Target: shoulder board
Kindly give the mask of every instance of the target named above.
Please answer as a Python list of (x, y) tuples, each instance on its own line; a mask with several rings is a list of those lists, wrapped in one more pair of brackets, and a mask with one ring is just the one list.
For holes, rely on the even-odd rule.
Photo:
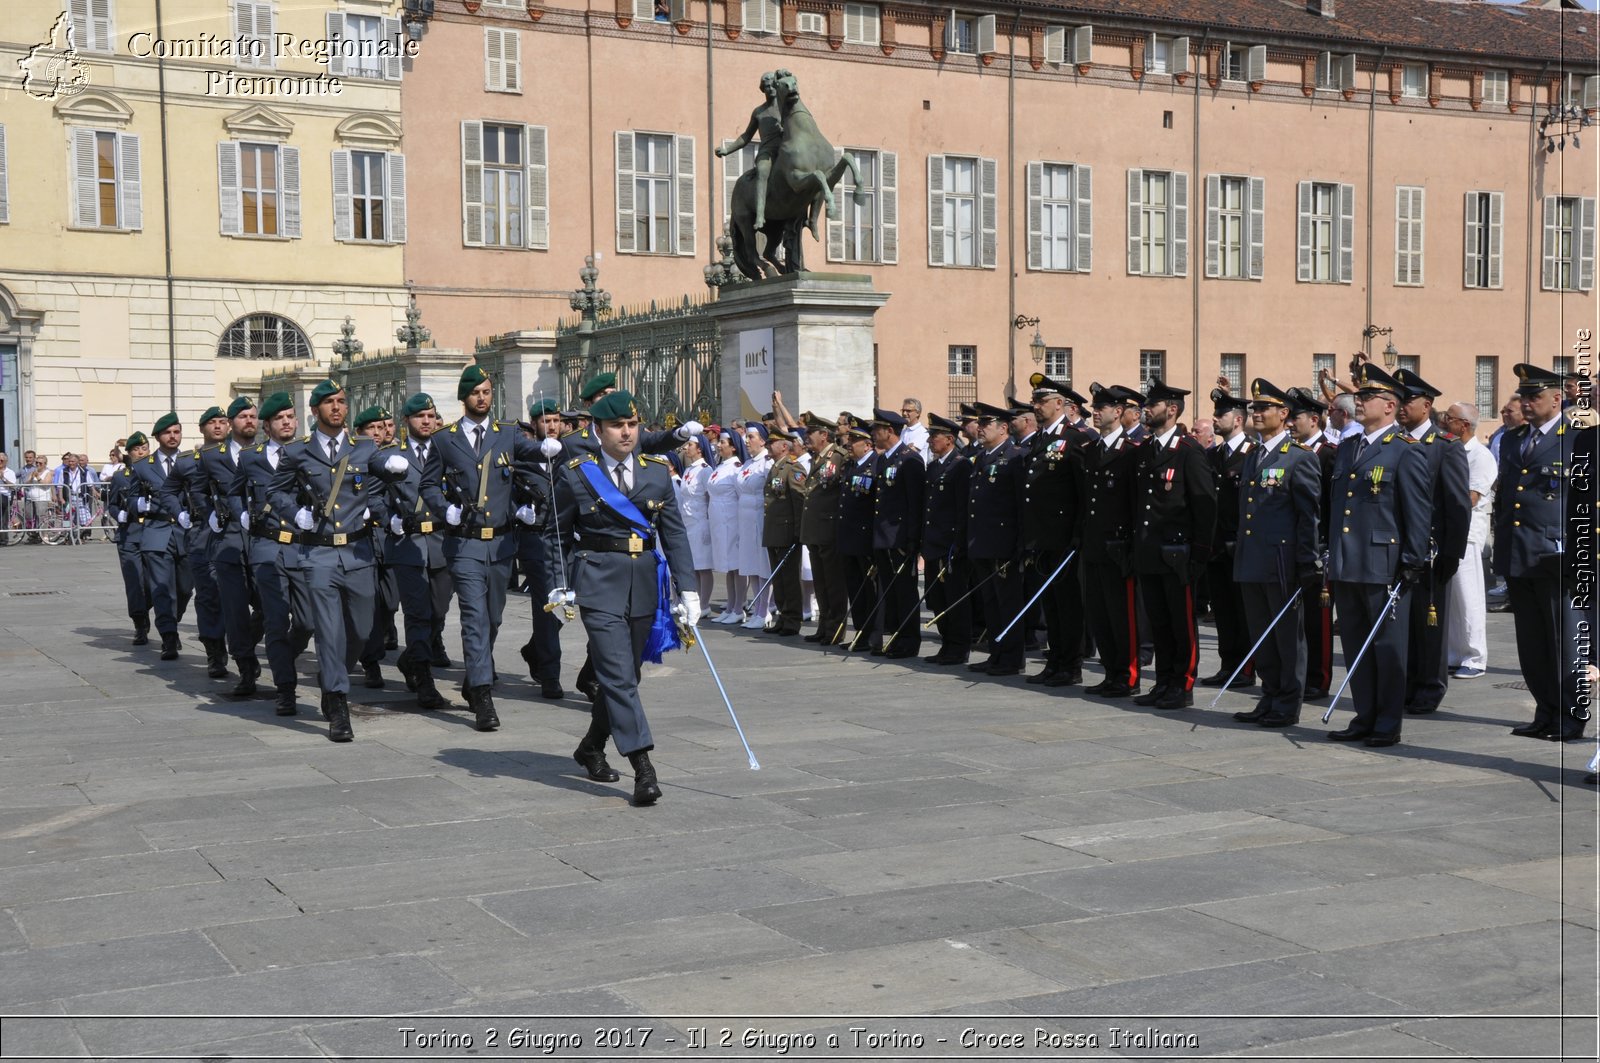
[(579, 437), (585, 439), (589, 438), (589, 430), (586, 428), (577, 433)]
[(1458, 437), (1452, 433), (1448, 432), (1444, 432), (1440, 434), (1445, 440), (1455, 442), (1453, 441), (1458, 441)]
[(309, 443), (312, 437), (312, 433), (308, 433), (299, 440), (299, 441), (303, 443)]
[(1255, 444), (1248, 440), (1246, 440), (1240, 445), (1239, 452), (1243, 453), (1247, 453), (1253, 448)]
[(587, 454), (573, 459), (567, 463), (567, 467), (574, 469), (587, 462), (597, 462), (598, 458), (593, 454)]
[(661, 455), (653, 454), (641, 455), (642, 461), (653, 462), (664, 465), (670, 464), (667, 458)]
[(1298, 441), (1286, 443), (1281, 450), (1281, 452), (1288, 452), (1292, 446), (1309, 453), (1316, 453), (1316, 449)]
[(262, 443), (264, 444), (259, 444), (254, 448), (256, 453), (263, 453), (266, 448), (266, 444)]
[(146, 464), (154, 465), (156, 460), (155, 455), (151, 453), (145, 460)]
[(493, 430), (497, 432), (501, 430), (501, 423), (495, 420), (492, 424)]
[(450, 433), (456, 433), (458, 429), (458, 423), (452, 423), (449, 428)]
[(1279, 449), (1279, 453), (1288, 453), (1290, 450), (1292, 441), (1286, 440), (1284, 444)]

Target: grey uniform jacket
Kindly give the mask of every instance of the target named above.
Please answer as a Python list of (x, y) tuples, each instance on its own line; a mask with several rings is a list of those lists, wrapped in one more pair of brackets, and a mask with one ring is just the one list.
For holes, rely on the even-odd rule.
[(249, 560), (252, 565), (269, 564), (281, 560), (285, 568), (299, 569), (298, 557), (285, 544), (292, 543), (296, 529), (293, 523), (293, 510), (282, 512), (275, 509), (270, 500), (271, 485), (276, 473), (270, 457), (271, 443), (260, 443), (241, 452), (238, 469), (227, 493), (227, 502), (232, 509), (235, 522), (242, 524), (241, 515), (249, 514)]
[[(541, 456), (539, 445), (527, 437), (516, 424), (488, 420), (481, 454), (474, 451), (470, 432), (460, 429), (460, 422), (454, 422), (430, 437), (430, 459), (422, 474), (421, 495), (426, 506), (443, 519), (450, 505), (461, 505), (463, 512), (460, 526), (445, 526), (445, 556), (495, 562), (509, 561), (515, 551), (514, 513), (518, 506), (513, 497), (518, 481), (539, 500), (548, 495), (534, 469)], [(536, 511), (546, 508), (536, 500)]]
[[(301, 507), (310, 508), (316, 520), (310, 535), (351, 537), (347, 545), (339, 548), (339, 564), (347, 571), (373, 565), (374, 553), (368, 525), (368, 510), (372, 518), (386, 522), (387, 512), (380, 488), (379, 467), (386, 456), (371, 439), (344, 436), (331, 461), (314, 434), (288, 443), (283, 449), (268, 492), (273, 510), (299, 533), (293, 517)], [(304, 564), (321, 558), (313, 553), (319, 545), (306, 543), (297, 534), (297, 542), (290, 552), (297, 553)], [(342, 479), (337, 474), (341, 463), (346, 468)]]
[(1392, 584), (1400, 566), (1420, 567), (1427, 561), (1432, 505), (1426, 458), (1398, 426), (1391, 426), (1356, 459), (1364, 434), (1356, 434), (1340, 443), (1334, 466), (1328, 540), (1330, 581), (1377, 584)]
[(1315, 567), (1319, 559), (1319, 518), (1322, 488), (1319, 456), (1287, 437), (1273, 448), (1253, 447), (1241, 469), (1232, 572), (1235, 582), (1279, 583), (1284, 588), (1296, 584), (1298, 573)]
[[(141, 496), (149, 498), (149, 509), (144, 518), (141, 548), (144, 552), (163, 553), (175, 546), (180, 556), (185, 550), (185, 539), (182, 528), (176, 522), (180, 507), (176, 495), (169, 496), (163, 491), (167, 477), (163, 474), (158, 452), (154, 452), (145, 459), (132, 465), (132, 473), (137, 482), (133, 495), (134, 500)], [(129, 507), (130, 515), (138, 515), (136, 505)]]
[(445, 517), (443, 511), (435, 512), (423, 496), (421, 490), (429, 464), (438, 463), (437, 451), (430, 445), (428, 462), (424, 463), (418, 456), (416, 446), (410, 440), (396, 449), (385, 451), (385, 455), (399, 454), (407, 459), (409, 468), (401, 478), (389, 482), (386, 487), (390, 516), (400, 516), (405, 530), (405, 535), (396, 536), (391, 533), (389, 522), (385, 522), (383, 533), (386, 562), (390, 565), (439, 569), (447, 565), (444, 551)]

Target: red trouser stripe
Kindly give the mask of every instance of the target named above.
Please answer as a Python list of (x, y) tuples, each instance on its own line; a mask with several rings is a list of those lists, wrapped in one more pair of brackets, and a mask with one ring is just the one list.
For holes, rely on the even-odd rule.
[(1128, 628), (1127, 637), (1127, 648), (1128, 666), (1127, 685), (1132, 688), (1139, 687), (1139, 643), (1137, 626), (1136, 581), (1130, 576), (1126, 581), (1126, 615)]
[(1184, 688), (1186, 692), (1192, 691), (1195, 682), (1198, 651), (1194, 608), (1193, 589), (1192, 585), (1184, 585), (1185, 603), (1185, 615), (1186, 623), (1185, 634), (1189, 641), (1189, 652), (1184, 675)]

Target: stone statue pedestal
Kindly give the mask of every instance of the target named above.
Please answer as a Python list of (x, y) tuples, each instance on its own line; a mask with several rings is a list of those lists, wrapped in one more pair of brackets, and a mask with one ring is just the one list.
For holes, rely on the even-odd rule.
[(792, 413), (810, 410), (831, 420), (845, 410), (868, 417), (876, 394), (873, 320), (876, 310), (888, 300), (889, 293), (876, 291), (868, 274), (801, 272), (719, 289), (717, 297), (704, 311), (719, 322), (722, 346), (720, 419), (756, 419), (771, 408), (771, 391), (779, 390)]

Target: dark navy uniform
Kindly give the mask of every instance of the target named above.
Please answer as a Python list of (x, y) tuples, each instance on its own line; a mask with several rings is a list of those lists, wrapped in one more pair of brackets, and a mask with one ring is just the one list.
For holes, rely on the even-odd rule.
[[(1206, 578), (1216, 629), (1220, 663), (1218, 672), (1202, 681), (1205, 686), (1219, 686), (1237, 669), (1252, 644), (1241, 591), (1234, 581), (1234, 553), (1240, 532), (1242, 483), (1255, 456), (1256, 444), (1242, 437), (1235, 446), (1222, 439), (1206, 453), (1215, 485), (1217, 514), (1206, 573)], [(1254, 671), (1248, 662), (1231, 689), (1245, 688), (1254, 684)]]
[(873, 559), (877, 569), (877, 583), (883, 632), (893, 634), (893, 646), (883, 649), (886, 656), (913, 657), (919, 653), (921, 638), (916, 571), (916, 560), (921, 540), (924, 499), (925, 466), (919, 453), (903, 443), (897, 443), (890, 451), (878, 457), (873, 499)]
[(260, 600), (263, 620), (263, 639), (270, 673), (277, 695), (278, 715), (295, 715), (297, 677), (295, 659), (310, 639), (311, 603), (298, 552), (292, 549), (297, 530), (292, 522), (294, 511), (281, 512), (271, 502), (271, 485), (281, 462), (284, 447), (270, 440), (240, 452), (237, 474), (226, 493), (236, 524), (248, 531), (248, 558), (253, 584)]
[[(982, 582), (985, 617), (994, 628), (986, 633), (992, 647), (987, 660), (970, 664), (968, 669), (998, 676), (1017, 675), (1024, 663), (1025, 619), (1012, 623), (1025, 605), (1025, 586), (1020, 568), (1022, 479), (1026, 471), (1017, 446), (1008, 440), (974, 460), (968, 488), (968, 525), (967, 552), (972, 564), (972, 580)], [(998, 635), (1007, 624), (1012, 626), (1003, 640)]]
[(163, 487), (180, 454), (176, 451), (167, 454), (157, 451), (131, 467), (135, 479), (134, 506), (129, 512), (145, 517), (140, 542), (141, 556), (149, 580), (157, 630), (163, 638), (163, 655), (176, 652), (178, 623), (182, 619), (193, 591), (191, 574), (184, 555), (185, 535), (177, 522), (180, 510), (176, 495), (165, 495)]
[[(1031, 567), (1027, 586), (1031, 596), (1055, 572), (1070, 551), (1079, 549), (1082, 513), (1082, 449), (1098, 437), (1065, 424), (1065, 414), (1061, 421), (1038, 432), (1023, 456), (1022, 547)], [(1075, 559), (1051, 582), (1040, 597), (1048, 648), (1044, 670), (1028, 680), (1054, 686), (1081, 684), (1085, 624), (1079, 559)]]
[[(1319, 593), (1310, 600), (1303, 602), (1304, 623), (1303, 627), (1307, 658), (1304, 699), (1325, 697), (1331, 687), (1333, 673), (1332, 598), (1324, 565), (1324, 581)], [(1305, 445), (1317, 458), (1321, 484), (1319, 519), (1319, 553), (1325, 559), (1333, 488), (1333, 470), (1338, 448), (1319, 432), (1317, 437)]]
[(203, 464), (203, 452), (215, 449), (215, 444), (202, 448), (188, 448), (179, 453), (161, 489), (169, 508), (175, 508), (187, 520), (189, 527), (181, 529), (184, 559), (192, 588), (199, 637), (206, 653), (210, 677), (220, 678), (226, 675), (226, 630), (224, 626), (220, 594), (212, 566), (213, 534), (208, 524), (212, 511), (208, 476)]
[(1165, 442), (1153, 432), (1139, 447), (1136, 473), (1134, 561), (1155, 647), (1156, 685), (1146, 702), (1162, 708), (1177, 708), (1191, 705), (1198, 653), (1194, 585), (1208, 558), (1216, 516), (1216, 491), (1204, 449), (1182, 429), (1174, 428)]
[(947, 613), (936, 622), (942, 645), (937, 653), (925, 659), (938, 664), (957, 664), (967, 662), (971, 641), (971, 611), (966, 600), (951, 609), (952, 604), (966, 597), (969, 588), (967, 546), (969, 512), (968, 495), (973, 463), (953, 448), (942, 457), (930, 454), (925, 473), (924, 533), (921, 547), (927, 607), (935, 614)]
[(806, 639), (829, 646), (837, 641), (847, 618), (849, 598), (843, 558), (839, 551), (838, 542), (840, 500), (851, 458), (840, 446), (831, 445), (814, 457), (802, 488), (804, 503), (800, 526), (800, 540), (809, 552), (818, 607), (817, 631)]
[(878, 616), (872, 613), (877, 597), (873, 556), (873, 502), (877, 471), (877, 455), (869, 449), (863, 459), (848, 458), (843, 466), (844, 486), (840, 494), (837, 527), (837, 547), (843, 562), (850, 619), (857, 635), (849, 642), (857, 647), (864, 641), (873, 647), (882, 647), (881, 609)]
[(767, 472), (763, 501), (762, 545), (767, 551), (772, 578), (771, 585), (775, 619), (772, 630), (778, 635), (799, 635), (803, 613), (799, 538), (805, 500), (802, 487), (806, 479), (806, 469), (790, 456), (773, 463)]
[(147, 643), (150, 624), (150, 592), (140, 549), (144, 518), (135, 509), (134, 490), (135, 481), (130, 462), (125, 462), (111, 477), (106, 490), (107, 512), (113, 516), (117, 526), (115, 536), (120, 571), (123, 579), (129, 617), (133, 620), (135, 629), (135, 645)]
[(1134, 495), (1139, 446), (1118, 428), (1109, 440), (1099, 439), (1084, 450), (1081, 462), (1084, 500), (1081, 536), (1084, 566), (1085, 609), (1106, 675), (1102, 683), (1089, 687), (1086, 692), (1114, 698), (1138, 693), (1140, 685), (1137, 591), (1133, 565)]
[(202, 490), (207, 494), (216, 526), (212, 534), (211, 554), (228, 650), (240, 672), (240, 683), (234, 692), (237, 697), (254, 694), (255, 681), (261, 670), (255, 651), (260, 639), (260, 602), (250, 577), (247, 536), (226, 498), (238, 475), (238, 457), (251, 448), (230, 439), (201, 451)]
[(1414, 437), (1427, 463), (1433, 501), (1428, 572), (1412, 592), (1406, 691), (1406, 712), (1421, 715), (1435, 711), (1442, 701), (1448, 684), (1446, 633), (1448, 625), (1448, 587), (1465, 552), (1471, 517), (1467, 456), (1459, 440), (1431, 425)]

